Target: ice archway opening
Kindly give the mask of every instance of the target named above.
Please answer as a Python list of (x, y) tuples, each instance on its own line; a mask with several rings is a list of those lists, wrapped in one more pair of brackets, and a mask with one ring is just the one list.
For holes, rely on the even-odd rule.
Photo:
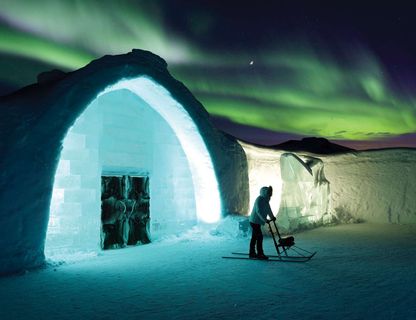
[(202, 134), (188, 112), (165, 88), (146, 75), (131, 79), (123, 79), (101, 91), (77, 119), (66, 135), (55, 177), (45, 249), (46, 256), (62, 251), (96, 250), (100, 248), (101, 180), (102, 175), (126, 175), (140, 177), (148, 177), (150, 181), (151, 231), (154, 235), (179, 231), (198, 222), (211, 223), (218, 221), (221, 215), (221, 203), (217, 179), (210, 153), (207, 148)]

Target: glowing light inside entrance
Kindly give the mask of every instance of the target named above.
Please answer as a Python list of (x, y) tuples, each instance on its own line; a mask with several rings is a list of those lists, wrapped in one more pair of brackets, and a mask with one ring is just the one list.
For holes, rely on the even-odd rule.
[(99, 248), (101, 224), (101, 176), (115, 169), (118, 175), (149, 176), (152, 188), (151, 192), (151, 223), (156, 235), (160, 235), (170, 231), (178, 232), (187, 226), (192, 226), (197, 220), (206, 223), (213, 223), (219, 220), (221, 213), (221, 204), (217, 181), (211, 157), (196, 125), (185, 109), (165, 89), (148, 78), (143, 77), (130, 80), (123, 80), (101, 92), (78, 118), (65, 137), (59, 163), (55, 175), (54, 187), (51, 202), (49, 223), (45, 249), (47, 256), (78, 252), (93, 251)]
[(213, 223), (219, 220), (221, 215), (221, 204), (218, 185), (211, 157), (198, 129), (190, 116), (183, 106), (177, 102), (165, 88), (146, 77), (141, 77), (133, 79), (122, 80), (115, 84), (106, 88), (99, 96), (115, 90), (127, 89), (136, 94), (147, 103), (165, 119), (176, 134), (189, 162), (195, 193), (197, 217), (200, 221), (208, 223)]

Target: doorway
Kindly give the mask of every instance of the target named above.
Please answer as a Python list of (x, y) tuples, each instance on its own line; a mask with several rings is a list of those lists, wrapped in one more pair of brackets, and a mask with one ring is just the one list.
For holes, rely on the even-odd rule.
[(101, 248), (105, 250), (150, 243), (149, 223), (150, 219), (149, 177), (145, 177), (125, 175), (116, 176), (104, 175), (101, 178)]

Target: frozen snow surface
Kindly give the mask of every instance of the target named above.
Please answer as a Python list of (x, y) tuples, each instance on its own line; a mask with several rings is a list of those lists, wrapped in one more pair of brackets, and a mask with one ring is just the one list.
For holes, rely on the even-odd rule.
[[(297, 245), (318, 252), (314, 259), (305, 264), (221, 259), (221, 255), (227, 255), (232, 251), (247, 251), (249, 238), (232, 236), (230, 226), (239, 220), (227, 219), (220, 228), (222, 232), (195, 229), (180, 237), (167, 238), (156, 243), (119, 250), (105, 251), (97, 256), (85, 257), (83, 261), (66, 263), (52, 262), (43, 269), (27, 272), (18, 276), (0, 278), (0, 320), (17, 319), (197, 319), (416, 319), (416, 296), (415, 292), (416, 274), (416, 226), (361, 223), (320, 228), (295, 234)], [(265, 239), (265, 252), (271, 254), (274, 250), (270, 237)]]

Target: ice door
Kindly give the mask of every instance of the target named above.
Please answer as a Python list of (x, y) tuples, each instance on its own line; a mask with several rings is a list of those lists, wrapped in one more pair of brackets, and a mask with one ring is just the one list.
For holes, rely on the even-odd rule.
[(104, 249), (121, 248), (130, 245), (145, 244), (150, 242), (149, 230), (150, 210), (149, 183), (149, 177), (140, 177), (134, 176), (122, 175), (120, 176), (102, 176), (101, 181), (102, 190), (101, 197), (101, 247)]

